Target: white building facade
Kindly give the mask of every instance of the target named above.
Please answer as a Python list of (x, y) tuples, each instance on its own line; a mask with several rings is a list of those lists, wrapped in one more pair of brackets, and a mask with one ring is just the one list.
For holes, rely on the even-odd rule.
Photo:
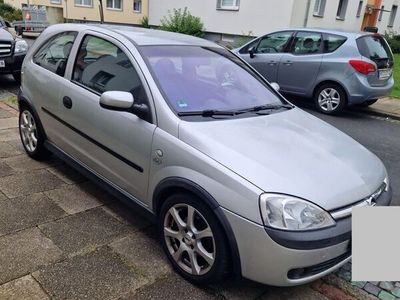
[(365, 16), (369, 13), (378, 16), (383, 5), (385, 10), (380, 21), (375, 20), (375, 24), (382, 33), (389, 29), (395, 31), (399, 29), (400, 21), (400, 13), (392, 20), (393, 25), (388, 28), (387, 24), (390, 20), (390, 11), (400, 0), (280, 0), (151, 0), (149, 4), (149, 25), (159, 26), (162, 18), (175, 8), (183, 8), (187, 7), (191, 14), (200, 17), (204, 24), (208, 35), (214, 35), (216, 40), (218, 36), (223, 40), (231, 36), (250, 35), (256, 36), (284, 28), (293, 27), (314, 27), (358, 31), (363, 28)]

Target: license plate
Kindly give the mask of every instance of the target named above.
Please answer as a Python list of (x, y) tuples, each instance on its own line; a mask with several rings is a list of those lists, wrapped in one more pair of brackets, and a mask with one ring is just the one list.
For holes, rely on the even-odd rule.
[(392, 70), (390, 69), (386, 69), (382, 70), (379, 70), (379, 79), (385, 79), (389, 78), (392, 74)]
[(0, 68), (4, 68), (5, 66), (5, 61), (4, 60), (0, 60)]

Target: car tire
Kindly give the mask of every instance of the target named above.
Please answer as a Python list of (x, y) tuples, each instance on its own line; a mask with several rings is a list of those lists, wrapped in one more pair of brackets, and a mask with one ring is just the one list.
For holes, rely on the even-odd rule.
[[(197, 197), (189, 193), (177, 193), (167, 198), (163, 204), (160, 211), (158, 228), (164, 250), (169, 260), (177, 272), (183, 277), (192, 283), (201, 285), (218, 282), (225, 278), (228, 273), (230, 263), (230, 255), (225, 234), (218, 220), (213, 212)], [(192, 218), (187, 218), (190, 214)]]
[(22, 82), (21, 81), (21, 73), (14, 73), (13, 76), (14, 80), (18, 83)]
[(50, 152), (44, 147), (45, 136), (40, 122), (35, 116), (31, 108), (24, 105), (20, 107), (19, 122), (19, 131), (22, 144), (28, 156), (36, 160), (44, 160), (50, 156)]
[(314, 95), (314, 101), (317, 108), (319, 112), (332, 115), (337, 114), (343, 111), (347, 104), (347, 99), (346, 94), (342, 87), (337, 84), (333, 83), (326, 83), (317, 88)]

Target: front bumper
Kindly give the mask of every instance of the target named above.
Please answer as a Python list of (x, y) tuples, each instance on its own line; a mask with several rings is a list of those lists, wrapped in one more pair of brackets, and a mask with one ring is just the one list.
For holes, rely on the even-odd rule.
[(4, 60), (5, 64), (5, 68), (0, 68), (0, 74), (10, 74), (17, 73), (21, 72), (21, 69), (23, 61), (26, 55), (26, 53), (22, 53), (24, 54), (16, 54), (12, 56), (2, 57), (0, 57), (0, 60)]
[[(249, 279), (265, 284), (277, 286), (290, 286), (308, 283), (332, 272), (351, 259), (351, 216), (338, 220), (336, 225), (330, 228), (305, 232), (293, 232), (276, 230), (262, 226), (225, 209), (223, 210), (233, 230), (237, 242), (241, 264), (242, 276)], [(378, 206), (385, 206), (390, 204), (392, 193), (390, 189), (383, 193), (376, 202)]]

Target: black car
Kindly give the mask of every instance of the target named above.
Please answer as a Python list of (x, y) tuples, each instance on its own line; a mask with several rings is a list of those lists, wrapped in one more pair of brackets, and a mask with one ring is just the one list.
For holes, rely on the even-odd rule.
[(28, 45), (26, 41), (18, 37), (12, 33), (11, 25), (6, 21), (0, 17), (0, 74), (12, 74), (15, 80), (20, 81), (21, 66), (25, 56), (28, 49)]

